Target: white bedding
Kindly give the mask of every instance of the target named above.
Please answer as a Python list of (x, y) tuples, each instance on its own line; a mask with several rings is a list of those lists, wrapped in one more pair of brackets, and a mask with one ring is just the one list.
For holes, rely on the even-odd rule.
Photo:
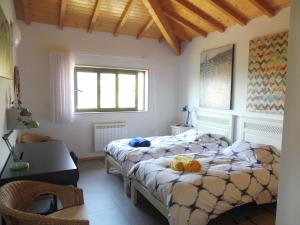
[(170, 225), (204, 225), (222, 213), (240, 205), (252, 202), (259, 204), (274, 202), (277, 198), (277, 188), (279, 169), (279, 162), (278, 158), (267, 164), (253, 163), (230, 156), (226, 156), (222, 153), (217, 151), (204, 151), (201, 153), (196, 153), (188, 154), (200, 161), (204, 169), (199, 173), (187, 173), (175, 171), (169, 168), (169, 163), (173, 156), (159, 158), (141, 162), (135, 165), (129, 173), (130, 178), (136, 180), (144, 186), (159, 200), (169, 209), (169, 221)]
[[(185, 153), (200, 152), (208, 148), (212, 150), (216, 150), (227, 147), (228, 143), (224, 141), (222, 136), (209, 134), (203, 135), (199, 135), (191, 130), (179, 135), (175, 136), (164, 136), (150, 137), (146, 139), (152, 142), (150, 147), (142, 147), (134, 148), (128, 145), (129, 139), (123, 139), (114, 141), (108, 144), (105, 150), (105, 152), (114, 158), (121, 166), (123, 175), (127, 175), (132, 166), (141, 161), (166, 156), (181, 154)], [(192, 142), (191, 140), (196, 140)]]

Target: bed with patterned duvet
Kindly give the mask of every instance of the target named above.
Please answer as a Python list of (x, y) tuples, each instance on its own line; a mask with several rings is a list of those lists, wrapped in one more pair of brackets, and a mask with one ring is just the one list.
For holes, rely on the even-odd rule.
[(129, 139), (123, 139), (114, 141), (108, 144), (105, 149), (105, 153), (112, 158), (115, 162), (119, 164), (122, 170), (122, 174), (126, 176), (131, 168), (137, 163), (141, 161), (158, 158), (164, 156), (168, 156), (181, 154), (185, 153), (200, 152), (204, 149), (218, 150), (224, 148), (228, 146), (228, 142), (224, 136), (215, 134), (205, 134), (199, 135), (196, 129), (192, 129), (181, 134), (173, 136), (159, 136), (146, 138), (151, 142), (151, 147), (140, 147), (134, 148), (128, 145)]
[(163, 157), (140, 162), (133, 166), (129, 173), (129, 177), (145, 188), (150, 195), (161, 202), (165, 206), (168, 211), (168, 218), (170, 225), (205, 225), (211, 220), (221, 214), (231, 209), (247, 203), (254, 202), (258, 204), (270, 203), (276, 201), (280, 159), (280, 153), (275, 147), (267, 145), (262, 145), (240, 141), (222, 150), (216, 151), (203, 151), (199, 153), (190, 153), (189, 155), (200, 162), (202, 166), (201, 172), (197, 173), (188, 173), (175, 171), (171, 169), (169, 165), (174, 156)]

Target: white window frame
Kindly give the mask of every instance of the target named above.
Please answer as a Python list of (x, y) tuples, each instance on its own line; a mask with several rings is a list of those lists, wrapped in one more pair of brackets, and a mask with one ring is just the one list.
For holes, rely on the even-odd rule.
[[(147, 102), (148, 104), (148, 69), (134, 69), (112, 68), (87, 66), (76, 65), (74, 69), (74, 111), (79, 113), (84, 112), (136, 112), (147, 111), (148, 109)], [(93, 72), (97, 73), (97, 108), (92, 108), (78, 109), (78, 92), (80, 92), (77, 87), (78, 87), (77, 82), (77, 72)], [(129, 108), (119, 108), (118, 83), (118, 74), (131, 74), (136, 77), (136, 88), (135, 103), (135, 107)], [(115, 93), (116, 99), (116, 108), (101, 108), (100, 95), (100, 86), (101, 78), (100, 80), (101, 73), (112, 73), (116, 74), (116, 81), (115, 85), (116, 95)], [(144, 93), (143, 96), (138, 95), (139, 91), (138, 82), (138, 75), (140, 72), (144, 72), (144, 82), (143, 89)], [(144, 98), (143, 105), (142, 109), (138, 110), (138, 101), (140, 97)]]

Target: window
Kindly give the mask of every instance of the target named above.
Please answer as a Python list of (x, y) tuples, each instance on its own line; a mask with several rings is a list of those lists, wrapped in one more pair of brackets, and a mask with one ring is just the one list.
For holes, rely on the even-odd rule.
[(147, 111), (148, 99), (148, 70), (137, 70), (113, 68), (104, 68), (76, 66), (74, 76), (74, 88), (75, 110), (77, 112), (104, 112), (127, 111)]

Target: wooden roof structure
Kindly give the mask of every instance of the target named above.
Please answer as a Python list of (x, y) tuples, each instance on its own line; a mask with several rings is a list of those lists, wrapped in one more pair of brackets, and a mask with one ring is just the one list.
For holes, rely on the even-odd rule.
[(134, 36), (138, 39), (145, 37), (158, 39), (160, 41), (165, 40), (177, 56), (181, 54), (181, 41), (191, 42), (194, 37), (202, 36), (205, 37), (210, 33), (215, 31), (220, 32), (224, 32), (227, 27), (237, 24), (244, 26), (252, 19), (264, 15), (271, 17), (275, 15), (281, 9), (290, 5), (290, 0), (15, 0), (15, 10), (18, 19), (22, 20), (28, 25), (32, 22), (42, 23), (56, 25), (61, 29), (65, 27), (83, 28), (90, 32), (98, 31), (109, 32), (116, 36), (120, 34)]

